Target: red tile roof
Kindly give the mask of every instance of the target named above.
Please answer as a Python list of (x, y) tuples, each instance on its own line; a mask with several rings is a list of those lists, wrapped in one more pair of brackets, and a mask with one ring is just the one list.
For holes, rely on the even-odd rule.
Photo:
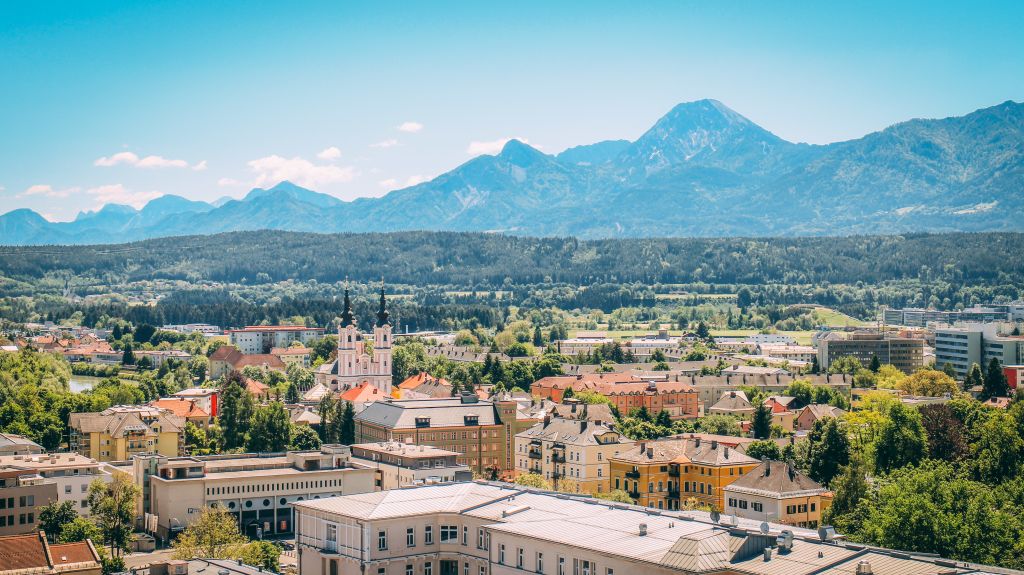
[(98, 560), (89, 544), (83, 541), (79, 542), (50, 545), (51, 557), (55, 566), (77, 563), (83, 563)]
[(46, 556), (45, 541), (40, 532), (28, 534), (0, 537), (0, 572), (34, 568), (46, 568), (50, 566)]
[(197, 405), (194, 401), (183, 398), (164, 398), (152, 401), (148, 405), (155, 407), (168, 410), (180, 417), (187, 418), (210, 417), (208, 413)]
[(437, 381), (444, 385), (450, 385), (444, 378), (435, 378), (424, 372), (419, 373), (411, 376), (399, 384), (399, 388), (405, 390), (413, 390), (417, 387), (426, 383), (429, 381)]
[(267, 393), (269, 387), (261, 382), (254, 379), (249, 378), (245, 378), (245, 382), (247, 391), (252, 395), (257, 396), (261, 396)]
[(353, 403), (362, 403), (379, 400), (388, 397), (380, 389), (368, 382), (364, 383), (354, 388), (348, 390), (341, 394), (341, 399)]

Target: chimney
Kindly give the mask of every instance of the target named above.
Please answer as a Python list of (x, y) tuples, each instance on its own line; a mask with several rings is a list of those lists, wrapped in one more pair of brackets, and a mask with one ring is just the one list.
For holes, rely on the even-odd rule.
[(701, 439), (699, 436), (695, 438), (695, 447), (699, 448), (701, 444)]
[(647, 525), (646, 523), (642, 523), (640, 524), (639, 525), (639, 536), (643, 537), (647, 535)]
[(546, 428), (550, 423), (551, 418), (550, 413), (545, 413), (543, 420), (543, 424)]
[(771, 560), (772, 548), (770, 547), (765, 547), (763, 550), (763, 557), (766, 562)]
[(859, 561), (856, 566), (855, 575), (873, 575), (873, 571), (870, 563), (865, 559)]
[(577, 411), (577, 405), (579, 405), (575, 402), (572, 402), (571, 405), (571, 412), (575, 414)]

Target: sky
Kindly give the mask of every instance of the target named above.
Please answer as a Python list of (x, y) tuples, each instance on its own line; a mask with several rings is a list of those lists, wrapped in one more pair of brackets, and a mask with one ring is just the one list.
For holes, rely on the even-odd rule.
[(41, 2), (0, 2), (0, 213), (25, 207), (62, 222), (109, 202), (138, 206), (165, 193), (209, 202), (224, 196), (236, 197), (284, 179), (346, 200), (379, 195), (441, 175), (478, 154), (496, 153), (508, 138), (518, 138), (548, 153), (607, 139), (635, 139), (677, 103), (714, 97), (784, 139), (821, 144), (855, 138), (910, 118), (955, 116), (1024, 96), (1024, 2), (751, 2), (727, 0), (700, 2), (334, 2)]

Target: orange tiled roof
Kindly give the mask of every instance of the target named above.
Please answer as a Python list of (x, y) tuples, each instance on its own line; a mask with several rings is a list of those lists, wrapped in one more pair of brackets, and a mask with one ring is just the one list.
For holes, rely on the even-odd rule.
[(168, 410), (180, 417), (186, 418), (209, 417), (208, 413), (197, 405), (194, 401), (183, 398), (164, 398), (152, 401), (148, 405), (155, 407)]
[(383, 391), (368, 382), (365, 382), (358, 386), (348, 390), (341, 394), (341, 399), (353, 403), (362, 403), (384, 399), (386, 396)]
[(409, 377), (399, 384), (399, 388), (405, 390), (412, 390), (429, 381), (437, 381), (443, 385), (448, 385), (448, 381), (443, 378), (435, 378), (424, 372), (420, 372)]
[(49, 563), (45, 550), (45, 541), (38, 532), (29, 534), (0, 537), (0, 572), (37, 568), (49, 568)]
[(247, 391), (252, 395), (257, 396), (261, 396), (267, 393), (268, 386), (254, 379), (249, 378), (245, 378), (245, 382)]

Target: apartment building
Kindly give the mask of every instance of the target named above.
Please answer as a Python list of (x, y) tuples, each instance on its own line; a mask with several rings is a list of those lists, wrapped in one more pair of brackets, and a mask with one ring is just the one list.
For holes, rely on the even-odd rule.
[(613, 340), (607, 336), (607, 332), (601, 331), (580, 331), (575, 334), (575, 337), (556, 341), (555, 344), (560, 354), (570, 356), (591, 354), (595, 350), (605, 345), (612, 344)]
[(467, 465), (458, 463), (460, 453), (429, 446), (385, 442), (356, 444), (351, 446), (352, 457), (354, 461), (377, 470), (376, 486), (377, 490), (389, 490), (425, 484), (472, 480), (472, 472)]
[(924, 365), (924, 346), (926, 342), (922, 339), (897, 337), (886, 337), (885, 334), (872, 332), (853, 332), (845, 339), (827, 339), (820, 342), (818, 349), (818, 361), (821, 368), (826, 369), (839, 358), (849, 356), (856, 358), (863, 365), (868, 366), (874, 356), (883, 364), (891, 364), (905, 373), (910, 374)]
[(17, 466), (0, 466), (0, 536), (28, 533), (39, 530), (39, 510), (52, 501), (56, 501), (58, 496), (56, 483), (45, 479), (34, 470)]
[(299, 325), (280, 325), (278, 326), (247, 326), (241, 329), (225, 330), (229, 337), (229, 343), (237, 348), (244, 354), (269, 354), (273, 348), (288, 348), (292, 342), (298, 341), (303, 344), (308, 344), (315, 340), (324, 336), (325, 328), (310, 328)]
[(199, 457), (170, 457), (149, 454), (136, 456), (132, 463), (132, 475), (143, 492), (138, 505), (138, 515), (145, 517), (159, 538), (170, 539), (198, 518), (205, 507), (222, 508), (236, 517), (242, 532), (250, 536), (292, 533), (292, 506), (295, 502), (347, 494), (374, 491), (377, 473), (374, 469), (353, 459), (348, 446), (326, 445), (319, 450), (291, 452), (280, 454), (246, 454)]
[(995, 324), (976, 324), (939, 328), (935, 330), (935, 347), (936, 365), (940, 367), (948, 363), (952, 365), (960, 379), (964, 378), (972, 365), (976, 363), (985, 368), (995, 358), (1003, 365), (1014, 365), (1024, 360), (1024, 338), (1017, 336), (1003, 336), (998, 333), (999, 326)]
[(218, 416), (218, 400), (219, 390), (215, 388), (189, 388), (172, 394), (173, 397), (189, 400), (193, 402), (201, 409), (207, 413), (212, 417)]
[(788, 361), (809, 363), (813, 361), (817, 353), (816, 349), (810, 346), (806, 346), (791, 344), (766, 344), (758, 344), (754, 350), (756, 354), (763, 355), (772, 358)]
[(100, 556), (94, 544), (88, 540), (79, 542), (59, 544), (50, 544), (43, 532), (37, 531), (29, 534), (0, 536), (0, 575), (88, 575), (101, 575), (102, 569)]
[(181, 436), (185, 426), (185, 420), (167, 411), (149, 406), (114, 406), (99, 413), (71, 413), (69, 419), (69, 445), (71, 450), (101, 462), (127, 460), (133, 455), (155, 452), (167, 456), (179, 456), (184, 445)]
[(818, 528), (823, 513), (831, 504), (834, 494), (797, 470), (790, 463), (768, 460), (725, 487), (724, 491), (726, 502), (724, 513), (753, 520), (766, 521), (809, 528)]
[(235, 345), (222, 345), (209, 356), (209, 370), (211, 379), (218, 379), (233, 370), (240, 371), (246, 367), (252, 366), (264, 370), (274, 370), (284, 372), (288, 366), (277, 355), (257, 353), (247, 354)]
[(681, 501), (692, 499), (721, 511), (724, 506), (722, 489), (758, 465), (758, 461), (729, 446), (714, 440), (706, 441), (699, 436), (690, 438), (638, 442), (634, 448), (612, 458), (610, 463), (611, 489), (623, 489), (641, 506), (670, 510), (679, 509)]
[(542, 476), (558, 488), (560, 482), (571, 481), (579, 493), (604, 493), (609, 491), (610, 472), (609, 465), (611, 458), (631, 448), (633, 443), (613, 429), (613, 420), (565, 419), (546, 415), (543, 420), (515, 437), (516, 473), (534, 473)]
[(464, 395), (458, 398), (411, 400), (385, 400), (372, 403), (356, 415), (356, 435), (358, 443), (393, 442), (431, 446), (459, 453), (457, 463), (466, 465), (474, 472), (485, 475), (511, 476), (516, 468), (513, 459), (515, 435), (533, 425), (534, 419), (518, 419), (518, 404), (509, 398), (492, 401), (479, 400), (476, 395)]
[[(16, 455), (0, 457), (0, 469), (20, 473), (19, 477), (40, 477), (43, 484), (52, 484), (56, 487), (54, 501), (72, 501), (79, 515), (88, 516), (90, 512), (87, 502), (89, 485), (97, 479), (107, 482), (112, 480), (111, 472), (108, 466), (76, 453), (52, 453), (48, 454)], [(51, 501), (47, 499), (38, 502), (41, 507)], [(48, 492), (48, 487), (42, 490)]]
[(661, 511), (497, 484), (461, 483), (347, 496), (295, 504), (298, 575), (335, 575), (353, 573), (384, 575), (520, 575), (528, 572), (550, 575), (679, 575), (701, 573), (710, 575), (915, 574), (941, 573), (982, 575), (992, 569), (864, 546), (853, 546), (805, 528), (769, 523), (762, 532), (759, 521), (741, 518), (713, 520), (708, 513), (693, 511)]

